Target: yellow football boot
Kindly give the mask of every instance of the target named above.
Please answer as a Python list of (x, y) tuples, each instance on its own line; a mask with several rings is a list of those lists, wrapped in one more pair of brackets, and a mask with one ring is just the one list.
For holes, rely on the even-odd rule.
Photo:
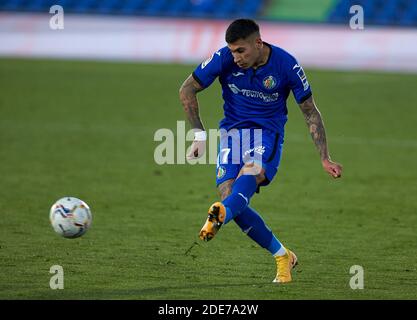
[(215, 202), (217, 203), (212, 204), (208, 211), (208, 217), (206, 221), (199, 234), (199, 237), (201, 240), (208, 241), (212, 239), (218, 231), (224, 222), (226, 214), (226, 209), (224, 205), (220, 202)]
[(272, 282), (279, 283), (285, 283), (290, 282), (292, 281), (291, 270), (298, 264), (297, 257), (293, 252), (287, 249), (284, 250), (286, 250), (286, 254), (282, 256), (277, 256), (275, 257), (277, 268), (277, 273), (275, 278)]

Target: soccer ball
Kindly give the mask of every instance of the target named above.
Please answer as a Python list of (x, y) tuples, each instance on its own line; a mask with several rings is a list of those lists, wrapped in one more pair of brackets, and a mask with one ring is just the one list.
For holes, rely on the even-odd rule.
[(64, 197), (55, 202), (50, 209), (50, 222), (55, 232), (66, 238), (76, 238), (81, 236), (87, 232), (91, 225), (92, 219), (92, 215), (89, 206), (81, 200), (73, 197)]

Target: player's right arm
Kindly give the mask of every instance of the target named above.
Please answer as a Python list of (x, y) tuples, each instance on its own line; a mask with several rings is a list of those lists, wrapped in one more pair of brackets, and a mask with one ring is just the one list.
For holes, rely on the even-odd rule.
[(185, 80), (180, 89), (179, 92), (180, 99), (188, 119), (194, 131), (195, 137), (187, 157), (189, 159), (195, 159), (200, 157), (204, 154), (206, 141), (206, 133), (199, 114), (199, 106), (197, 98), (197, 93), (210, 86), (219, 75), (222, 69), (222, 62), (221, 49), (212, 55), (198, 66), (190, 76)]
[(199, 111), (199, 107), (197, 97), (197, 93), (204, 89), (194, 78), (191, 74), (184, 82), (181, 87), (179, 91), (180, 99), (189, 122), (194, 130), (195, 134), (195, 138), (190, 148), (190, 150), (186, 157), (189, 159), (195, 159), (200, 157), (204, 154), (206, 145), (206, 135), (204, 127), (200, 118)]
[(187, 117), (193, 129), (204, 131), (204, 127), (201, 121), (199, 114), (199, 107), (197, 97), (197, 93), (205, 89), (196, 81), (191, 74), (184, 82), (180, 88), (179, 93), (180, 99)]

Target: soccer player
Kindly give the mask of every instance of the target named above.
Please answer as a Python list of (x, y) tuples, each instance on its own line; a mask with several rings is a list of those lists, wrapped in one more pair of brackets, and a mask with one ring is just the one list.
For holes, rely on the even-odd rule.
[(214, 237), (222, 225), (232, 220), (252, 239), (272, 254), (276, 261), (277, 273), (273, 282), (283, 283), (292, 281), (291, 270), (297, 263), (297, 257), (293, 252), (284, 247), (259, 215), (249, 204), (251, 197), (259, 191), (259, 187), (268, 185), (274, 178), (279, 165), (284, 138), (284, 127), (287, 120), (287, 112), (286, 101), (291, 90), (300, 107), (314, 142), (318, 150), (324, 170), (334, 178), (341, 178), (342, 166), (332, 161), (329, 155), (325, 131), (321, 115), (315, 104), (310, 86), (302, 67), (292, 55), (280, 48), (262, 41), (257, 23), (248, 19), (239, 19), (232, 22), (226, 30), (225, 38), (227, 45), (216, 52), (208, 59), (199, 65), (191, 75), (185, 80), (180, 89), (180, 99), (195, 135), (190, 151), (187, 155), (187, 159), (196, 159), (204, 155), (206, 144), (206, 132), (199, 115), (197, 93), (210, 86), (217, 77), (221, 83), (224, 102), (224, 117), (220, 122), (220, 144), (217, 165), (217, 185), (221, 200), (211, 205), (208, 212), (208, 217), (199, 234), (200, 239), (208, 241)]

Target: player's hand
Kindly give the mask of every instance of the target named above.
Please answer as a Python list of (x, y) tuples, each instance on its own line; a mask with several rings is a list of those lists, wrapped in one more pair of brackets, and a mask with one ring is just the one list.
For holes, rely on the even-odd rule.
[(205, 131), (195, 131), (194, 136), (195, 134), (194, 140), (191, 146), (187, 155), (187, 160), (190, 160), (197, 159), (204, 155), (206, 147), (206, 143), (207, 135)]
[(322, 164), (325, 171), (334, 178), (340, 178), (342, 173), (342, 165), (334, 162), (329, 159), (324, 159), (326, 160), (322, 160)]
[(206, 141), (202, 141), (194, 140), (187, 155), (187, 159), (190, 160), (197, 159), (204, 155), (206, 147)]

